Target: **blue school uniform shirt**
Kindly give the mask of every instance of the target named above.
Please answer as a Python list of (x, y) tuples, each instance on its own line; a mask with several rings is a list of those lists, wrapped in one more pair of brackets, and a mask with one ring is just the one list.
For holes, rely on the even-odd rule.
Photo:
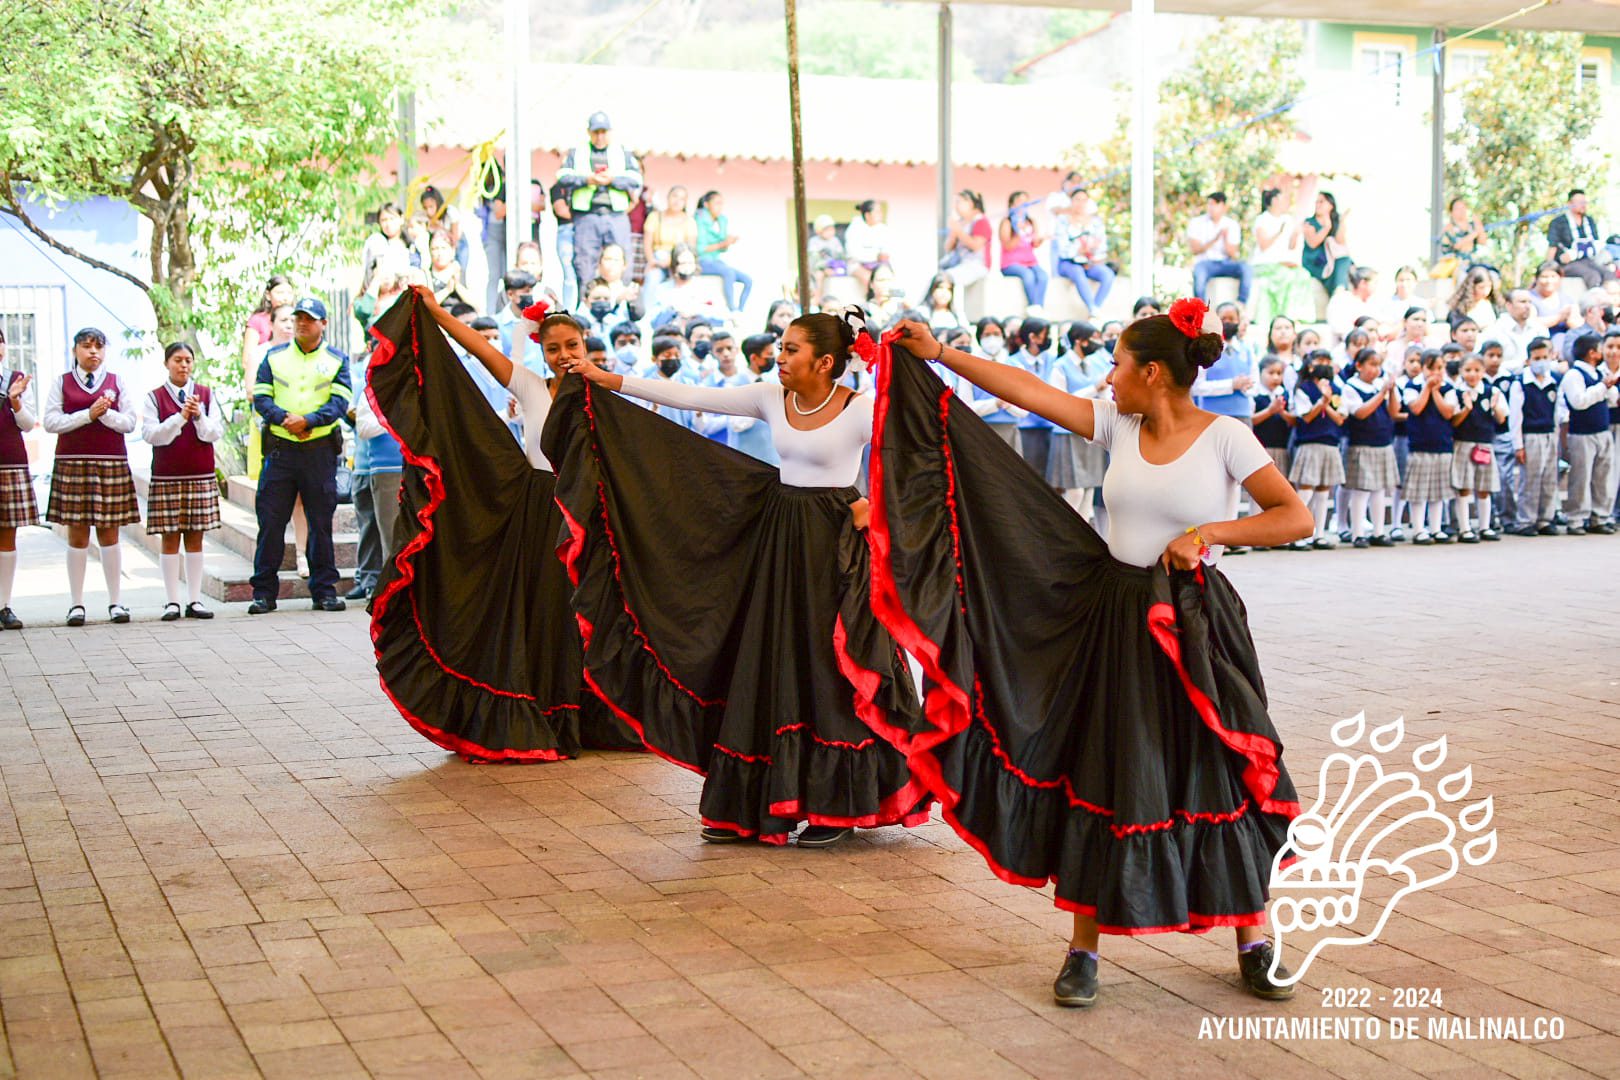
[[(1034, 354), (1021, 350), (1011, 357), (1011, 362), (1022, 367), (1044, 381), (1048, 380), (1050, 369), (1054, 361), (1055, 350), (1050, 349), (1045, 352)], [(1050, 421), (1034, 412), (1030, 412), (1017, 421), (1019, 429), (1042, 429), (1051, 430), (1054, 426)]]
[[(732, 417), (732, 446), (741, 452), (773, 466), (780, 466), (780, 460), (775, 448), (770, 426), (767, 422), (752, 417)], [(779, 384), (779, 378), (774, 368), (760, 377), (757, 381)]]
[(1258, 372), (1253, 349), (1239, 338), (1228, 342), (1217, 362), (1199, 373), (1192, 388), (1192, 396), (1197, 407), (1221, 415), (1237, 417), (1247, 420), (1253, 414), (1253, 404), (1250, 391), (1235, 390), (1232, 385), (1239, 376), (1248, 376), (1256, 385)]
[[(1049, 367), (1046, 378), (1049, 384), (1071, 394), (1076, 394), (1084, 390), (1091, 390), (1107, 371), (1109, 364), (1106, 352), (1100, 351), (1089, 357), (1082, 357), (1072, 352), (1067, 352), (1055, 359)], [(1053, 425), (1055, 430), (1066, 430)]]

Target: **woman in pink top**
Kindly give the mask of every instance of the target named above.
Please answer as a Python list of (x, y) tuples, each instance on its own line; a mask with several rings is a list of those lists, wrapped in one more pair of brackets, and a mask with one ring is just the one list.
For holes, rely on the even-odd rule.
[(1008, 214), (1001, 222), (999, 232), (1001, 247), (1001, 271), (1004, 276), (1018, 278), (1024, 288), (1029, 314), (1039, 315), (1042, 311), (1048, 282), (1048, 274), (1038, 263), (1034, 248), (1045, 239), (1028, 212), (1035, 205), (1026, 191), (1014, 191), (1008, 199)]

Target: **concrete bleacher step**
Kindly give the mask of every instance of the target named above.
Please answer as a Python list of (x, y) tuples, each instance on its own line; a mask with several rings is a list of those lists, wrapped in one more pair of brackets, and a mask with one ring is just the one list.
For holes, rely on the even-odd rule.
[[(254, 515), (256, 498), (256, 482), (244, 476), (232, 476), (227, 479), (226, 501), (244, 509), (250, 516)], [(333, 530), (336, 535), (358, 533), (358, 523), (353, 504), (339, 504), (334, 515)]]
[[(210, 544), (227, 550), (250, 562), (255, 556), (258, 538), (258, 528), (254, 514), (227, 500), (222, 500), (220, 506), (222, 528), (205, 533), (205, 551)], [(338, 533), (333, 536), (335, 561), (340, 570), (355, 568), (358, 560), (358, 533)], [(124, 527), (123, 537), (158, 554), (161, 550), (161, 537), (147, 533), (144, 523)], [(296, 545), (293, 528), (289, 525), (286, 530), (281, 570), (296, 570)]]

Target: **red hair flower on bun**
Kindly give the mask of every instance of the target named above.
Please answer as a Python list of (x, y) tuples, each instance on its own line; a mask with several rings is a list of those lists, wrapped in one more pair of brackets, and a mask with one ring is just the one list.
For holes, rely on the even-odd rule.
[(549, 310), (548, 304), (543, 300), (536, 300), (534, 303), (522, 310), (521, 316), (530, 326), (528, 336), (533, 342), (540, 343), (539, 326), (546, 316)]
[(1204, 325), (1209, 309), (1204, 301), (1196, 298), (1182, 298), (1172, 303), (1167, 314), (1173, 324), (1189, 338), (1196, 338), (1205, 332)]

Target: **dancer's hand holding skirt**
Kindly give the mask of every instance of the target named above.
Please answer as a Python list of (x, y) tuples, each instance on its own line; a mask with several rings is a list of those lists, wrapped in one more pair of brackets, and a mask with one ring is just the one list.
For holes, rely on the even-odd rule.
[(575, 584), (574, 604), (585, 640), (585, 669), (590, 685), (658, 754), (706, 776), (699, 810), (703, 823), (769, 842), (784, 843), (797, 823), (867, 827), (925, 822), (928, 793), (874, 728), (919, 723), (920, 711), (904, 658), (870, 611), (868, 551), (848, 506), (861, 496), (854, 488), (796, 488), (781, 484), (776, 469), (696, 434), (612, 393), (569, 375), (552, 409), (542, 445), (559, 472), (557, 496), (572, 534), (559, 552)]
[(882, 729), (941, 801), (947, 819), (1005, 881), (1037, 887), (1053, 882), (1058, 907), (1095, 917), (1104, 932), (1134, 934), (1262, 923), (1273, 861), (1299, 802), (1284, 766), (1241, 600), (1213, 566), (1192, 574), (1129, 566), (1111, 558), (1105, 541), (919, 360), (895, 347), (878, 367), (871, 477), (874, 606), (880, 619), (925, 668), (925, 713), (921, 722)]
[(474, 761), (546, 761), (575, 756), (584, 747), (641, 749), (640, 740), (583, 688), (581, 641), (569, 602), (572, 588), (553, 551), (566, 530), (554, 498), (555, 476), (531, 466), (505, 423), (494, 413), (438, 328), (408, 293), (377, 324), (367, 389), (378, 417), (401, 444), (405, 459), (399, 526), (372, 605), (372, 634), (382, 687), (412, 727), (435, 743)]

